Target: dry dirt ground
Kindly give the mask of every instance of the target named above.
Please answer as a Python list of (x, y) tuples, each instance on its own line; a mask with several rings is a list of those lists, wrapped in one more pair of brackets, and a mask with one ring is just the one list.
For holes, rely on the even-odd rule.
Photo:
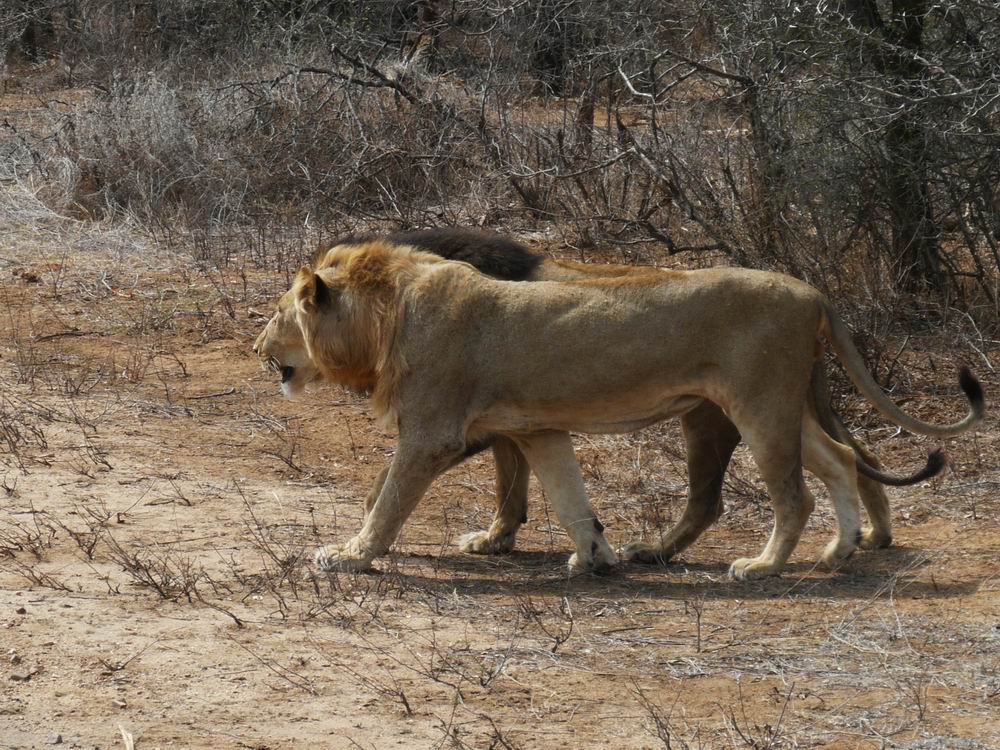
[[(530, 520), (514, 555), (496, 559), (462, 555), (454, 544), (461, 533), (487, 525), (492, 503), (491, 464), (481, 456), (438, 480), (377, 573), (326, 577), (312, 568), (308, 554), (319, 543), (348, 538), (359, 524), (361, 498), (393, 450), (393, 439), (376, 431), (364, 401), (325, 386), (301, 402), (285, 402), (249, 348), (286, 276), (233, 265), (223, 269), (125, 230), (79, 223), (50, 215), (26, 192), (4, 188), (0, 256), (0, 747), (315, 748), (990, 748), (1000, 746), (1000, 553), (996, 410), (979, 434), (948, 443), (952, 466), (943, 478), (892, 493), (897, 546), (858, 555), (834, 573), (813, 567), (834, 526), (825, 493), (785, 576), (740, 584), (725, 578), (730, 560), (760, 550), (770, 526), (770, 511), (751, 463), (742, 449), (726, 486), (727, 514), (680, 559), (665, 567), (625, 566), (609, 576), (566, 576), (569, 543), (534, 485)], [(576, 440), (590, 490), (613, 545), (656, 533), (678, 516), (684, 501), (683, 450), (675, 424), (629, 436), (581, 436)], [(998, 342), (945, 333), (905, 344), (894, 396), (923, 417), (949, 419), (964, 407), (954, 387), (954, 352), (965, 352), (991, 395), (1000, 391), (990, 367)], [(931, 443), (888, 429), (856, 398), (843, 411), (892, 468), (910, 468), (922, 460)]]

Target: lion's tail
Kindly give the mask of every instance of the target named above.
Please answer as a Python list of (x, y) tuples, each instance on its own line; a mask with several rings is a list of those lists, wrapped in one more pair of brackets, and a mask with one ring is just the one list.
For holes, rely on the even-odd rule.
[(903, 476), (887, 473), (868, 464), (859, 451), (855, 448), (856, 467), (859, 473), (873, 480), (885, 485), (898, 487), (907, 486), (919, 483), (938, 475), (946, 466), (948, 460), (946, 454), (940, 449), (936, 449), (929, 454), (925, 466), (912, 474)]
[(966, 417), (958, 422), (948, 425), (936, 425), (922, 421), (905, 413), (888, 397), (865, 367), (861, 356), (852, 341), (850, 333), (828, 302), (824, 301), (823, 306), (826, 336), (851, 379), (859, 390), (875, 407), (882, 415), (902, 428), (914, 433), (938, 437), (949, 437), (963, 433), (979, 423), (985, 415), (986, 404), (981, 385), (969, 369), (964, 367), (960, 369), (959, 383), (970, 404), (970, 410)]
[(830, 403), (830, 394), (828, 382), (822, 361), (818, 361), (814, 364), (812, 378), (813, 400), (817, 418), (821, 426), (830, 437), (837, 441), (851, 446), (855, 455), (857, 472), (882, 484), (893, 486), (909, 486), (926, 480), (940, 473), (947, 464), (947, 456), (940, 450), (936, 450), (929, 454), (925, 466), (908, 475), (891, 474), (882, 470), (876, 457), (869, 453), (863, 445), (854, 438)]

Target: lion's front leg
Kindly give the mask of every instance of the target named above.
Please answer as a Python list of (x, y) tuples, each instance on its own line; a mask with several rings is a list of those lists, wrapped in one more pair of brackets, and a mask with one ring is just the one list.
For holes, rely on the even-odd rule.
[(525, 437), (517, 437), (517, 442), (542, 485), (560, 521), (575, 544), (576, 551), (569, 560), (570, 569), (583, 571), (607, 569), (617, 563), (617, 557), (603, 535), (604, 527), (597, 518), (587, 498), (580, 468), (568, 433), (562, 432), (549, 432)]
[(317, 549), (314, 555), (314, 561), (321, 570), (328, 572), (359, 572), (371, 569), (371, 562), (375, 555), (368, 554), (367, 550), (360, 545), (357, 536), (346, 543), (341, 545), (334, 544), (330, 545), (325, 545)]
[[(377, 496), (367, 513), (361, 531), (346, 543), (321, 547), (315, 554), (315, 562), (324, 572), (368, 570), (374, 558), (386, 553), (397, 537), (402, 526), (435, 477), (452, 465), (461, 452), (459, 444), (432, 443), (424, 438), (422, 445), (402, 439)], [(436, 450), (428, 445), (438, 445)]]
[(387, 478), (391, 466), (386, 466), (378, 474), (372, 488), (367, 495), (363, 504), (363, 514), (362, 523), (366, 520), (378, 499)]

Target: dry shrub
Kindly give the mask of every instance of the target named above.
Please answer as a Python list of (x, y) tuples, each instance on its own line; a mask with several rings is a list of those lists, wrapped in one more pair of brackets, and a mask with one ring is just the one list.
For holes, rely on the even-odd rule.
[[(45, 420), (44, 416), (16, 396), (0, 393), (0, 450), (3, 454), (0, 458), (0, 466), (18, 468), (24, 470), (31, 455), (35, 452), (47, 448), (48, 444), (42, 425)], [(12, 488), (7, 494), (13, 494)]]
[(184, 90), (155, 74), (116, 82), (108, 91), (73, 112), (75, 138), (67, 152), (79, 171), (79, 202), (95, 213), (126, 211), (151, 224), (181, 219), (198, 226), (257, 221), (262, 217), (277, 217), (289, 223), (309, 217), (389, 216), (416, 221), (430, 210), (439, 213), (470, 195), (470, 185), (481, 177), (474, 141), (452, 108), (438, 104), (401, 104), (389, 92), (352, 92), (329, 75), (287, 72), (269, 80), (223, 84), (196, 84)]
[(96, 212), (123, 209), (134, 213), (147, 221), (167, 220), (178, 213), (213, 211), (215, 202), (209, 199), (212, 189), (219, 186), (218, 172), (226, 169), (228, 155), (213, 148), (199, 137), (190, 111), (182, 101), (179, 92), (154, 75), (138, 79), (116, 81), (107, 93), (77, 108), (73, 114), (75, 149), (69, 152), (76, 162), (80, 176), (80, 203)]
[(319, 232), (471, 223), (559, 237), (578, 249), (618, 247), (624, 261), (662, 263), (666, 255), (695, 252), (688, 265), (727, 263), (787, 271), (837, 296), (888, 311), (961, 307), (983, 324), (996, 323), (999, 251), (996, 142), (997, 58), (980, 52), (996, 46), (996, 8), (965, 3), (963, 12), (930, 11), (920, 19), (921, 56), (884, 54), (896, 44), (899, 7), (869, 9), (882, 23), (851, 15), (850, 10), (766, 1), (758, 7), (724, 0), (707, 15), (701, 3), (658, 4), (629, 0), (609, 14), (603, 3), (554, 0), (533, 4), (434, 3), (314, 4), (177, 0), (129, 9), (108, 0), (48, 0), (20, 19), (48, 20), (65, 74), (94, 82), (94, 96), (70, 113), (61, 131), (61, 163), (34, 146), (23, 150), (42, 183), (76, 181), (79, 201), (94, 213), (129, 212), (155, 228), (192, 227), (200, 237), (287, 235), (289, 227), (320, 227)]

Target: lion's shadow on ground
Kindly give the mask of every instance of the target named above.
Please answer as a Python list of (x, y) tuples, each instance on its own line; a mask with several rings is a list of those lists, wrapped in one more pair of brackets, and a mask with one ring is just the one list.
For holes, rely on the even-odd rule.
[(952, 598), (976, 592), (980, 580), (940, 581), (922, 571), (933, 563), (925, 549), (896, 546), (888, 549), (859, 553), (836, 572), (830, 572), (812, 562), (795, 562), (788, 564), (782, 576), (749, 581), (731, 581), (727, 576), (729, 562), (675, 561), (664, 565), (622, 564), (608, 574), (566, 574), (566, 554), (543, 552), (518, 552), (499, 557), (479, 557), (457, 553), (399, 556), (391, 571), (400, 586), (459, 592), (468, 596), (585, 594), (589, 596), (677, 600), (699, 597), (706, 600), (829, 599), (862, 601), (891, 594), (914, 598)]

